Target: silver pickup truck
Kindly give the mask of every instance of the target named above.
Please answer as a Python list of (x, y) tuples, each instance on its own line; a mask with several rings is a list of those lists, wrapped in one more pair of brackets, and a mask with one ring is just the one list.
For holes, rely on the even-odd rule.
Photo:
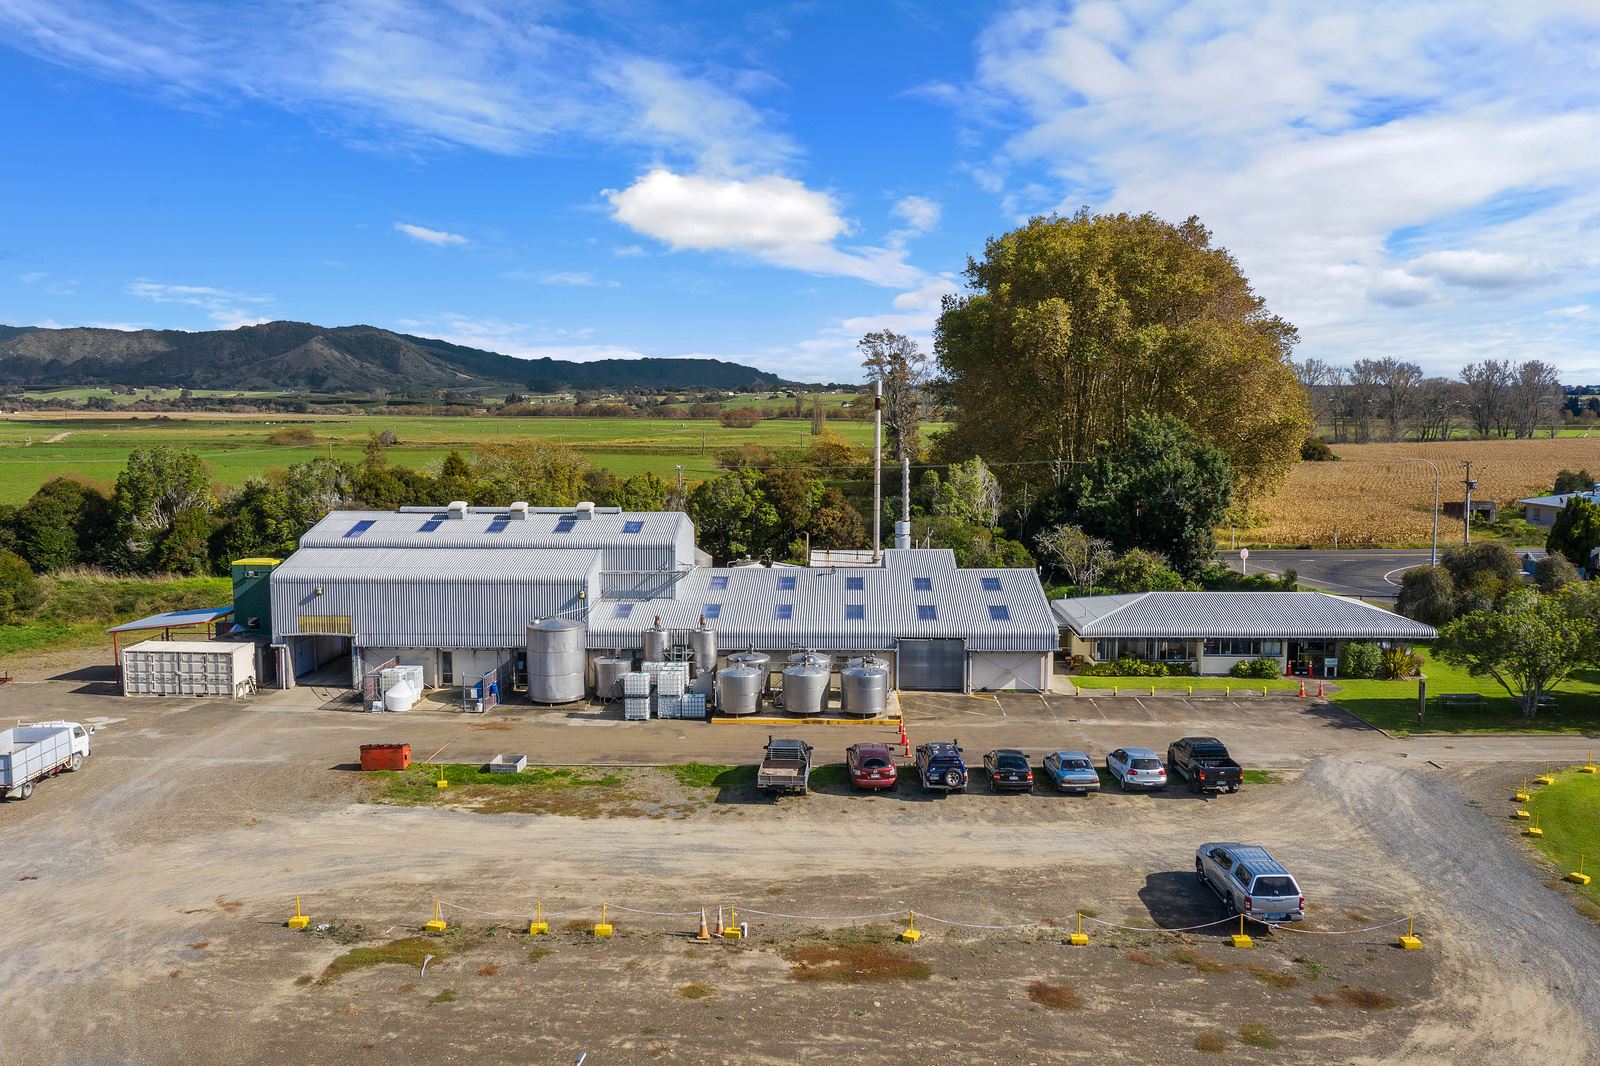
[(1304, 919), (1305, 898), (1295, 878), (1261, 846), (1222, 842), (1202, 844), (1197, 850), (1195, 864), (1197, 878), (1219, 896), (1230, 915), (1241, 914), (1250, 919), (1264, 923), (1297, 922)]
[(756, 784), (758, 790), (778, 794), (796, 794), (805, 795), (808, 791), (812, 747), (802, 741), (793, 739), (774, 739), (769, 736), (758, 772)]

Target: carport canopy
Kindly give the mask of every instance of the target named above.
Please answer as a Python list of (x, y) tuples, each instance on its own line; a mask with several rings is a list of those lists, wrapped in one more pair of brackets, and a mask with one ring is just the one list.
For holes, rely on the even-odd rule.
[(199, 626), (207, 626), (224, 617), (233, 614), (234, 606), (230, 604), (225, 606), (164, 612), (108, 628), (106, 632), (113, 636), (113, 658), (120, 684), (120, 636), (125, 633), (163, 630), (163, 639), (169, 639), (171, 630)]

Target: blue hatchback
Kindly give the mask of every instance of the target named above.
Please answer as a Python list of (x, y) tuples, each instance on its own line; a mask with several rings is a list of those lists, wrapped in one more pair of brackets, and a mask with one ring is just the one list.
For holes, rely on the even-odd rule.
[(1083, 795), (1100, 789), (1100, 778), (1088, 755), (1082, 751), (1066, 750), (1051, 753), (1045, 757), (1043, 765), (1045, 774), (1058, 791)]

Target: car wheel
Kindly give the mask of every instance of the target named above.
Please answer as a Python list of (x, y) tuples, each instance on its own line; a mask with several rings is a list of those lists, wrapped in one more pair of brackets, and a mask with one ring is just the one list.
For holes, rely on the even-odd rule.
[(1187, 781), (1188, 789), (1191, 793), (1197, 794), (1201, 791), (1197, 780), (1192, 778)]
[(1206, 884), (1206, 877), (1203, 869), (1203, 865), (1201, 861), (1197, 859), (1195, 865), (1195, 871), (1197, 878), (1202, 884)]
[(1240, 790), (1240, 786), (1238, 784), (1234, 784), (1229, 786), (1227, 790), (1231, 794), (1236, 793)]
[(16, 790), (17, 797), (21, 800), (26, 800), (31, 797), (33, 790), (33, 783), (30, 781), (24, 781)]
[(82, 753), (73, 753), (70, 759), (68, 768), (70, 772), (76, 772), (80, 770), (84, 761), (84, 757)]
[(1128, 785), (1126, 779), (1118, 777), (1118, 780), (1121, 791), (1125, 793), (1128, 791)]
[(961, 777), (958, 771), (951, 770), (947, 772), (944, 779), (946, 784), (951, 787), (955, 787), (961, 783)]

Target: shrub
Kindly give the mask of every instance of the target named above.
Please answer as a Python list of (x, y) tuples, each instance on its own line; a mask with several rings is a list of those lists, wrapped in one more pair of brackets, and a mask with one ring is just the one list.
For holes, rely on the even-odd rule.
[(1423, 663), (1421, 657), (1407, 649), (1397, 648), (1391, 648), (1383, 650), (1378, 676), (1384, 679), (1401, 679), (1413, 677), (1420, 673)]
[(1275, 658), (1263, 656), (1249, 660), (1241, 660), (1235, 663), (1229, 672), (1231, 676), (1241, 678), (1268, 679), (1274, 679), (1280, 676), (1283, 669)]
[(1316, 437), (1308, 437), (1301, 446), (1301, 459), (1305, 461), (1338, 461), (1340, 457), (1334, 452), (1324, 439)]
[(728, 428), (751, 428), (761, 420), (762, 415), (758, 409), (751, 407), (741, 407), (722, 411), (718, 417), (721, 424)]
[(0, 624), (14, 624), (38, 607), (42, 598), (38, 580), (27, 562), (14, 552), (0, 550)]
[(278, 446), (302, 446), (316, 444), (318, 439), (313, 430), (305, 427), (287, 427), (270, 432), (266, 438), (266, 444)]
[(1352, 642), (1344, 645), (1340, 651), (1339, 662), (1339, 672), (1341, 676), (1356, 679), (1373, 678), (1377, 676), (1382, 664), (1382, 652), (1375, 644), (1362, 642)]

